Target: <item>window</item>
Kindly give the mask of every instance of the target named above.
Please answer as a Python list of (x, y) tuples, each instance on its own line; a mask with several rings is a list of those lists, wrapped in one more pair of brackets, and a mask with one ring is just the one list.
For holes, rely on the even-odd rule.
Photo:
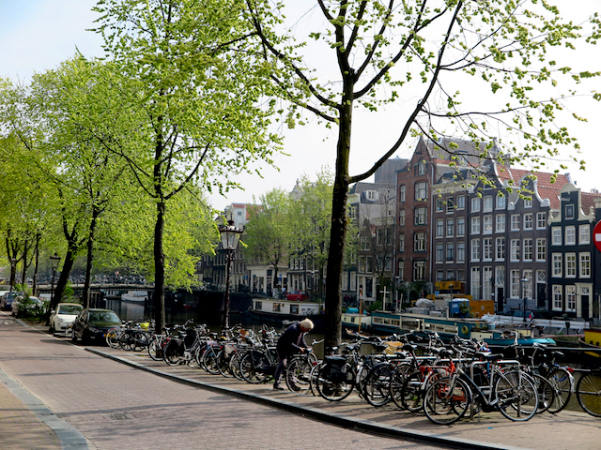
[(454, 270), (450, 270), (449, 268), (446, 273), (446, 280), (454, 280)]
[(414, 251), (425, 251), (426, 249), (426, 233), (420, 232), (422, 233), (415, 233), (414, 236)]
[(589, 278), (591, 275), (591, 258), (590, 253), (586, 252), (588, 253), (581, 253), (579, 254), (580, 262), (580, 277), (585, 278)]
[(452, 237), (454, 234), (454, 219), (447, 219), (447, 237)]
[(520, 215), (516, 214), (515, 214), (511, 216), (511, 231), (519, 231), (520, 229)]
[(377, 191), (369, 190), (365, 192), (367, 200), (372, 201), (373, 201), (377, 200), (378, 196), (378, 192)]
[(425, 274), (426, 262), (424, 261), (415, 261), (414, 264), (414, 277), (413, 277), (415, 281), (425, 280)]
[(493, 216), (491, 215), (486, 215), (484, 216), (483, 217), (483, 234), (492, 234), (493, 228)]
[(472, 267), (471, 274), (471, 287), (470, 292), (474, 300), (480, 299), (480, 268), (478, 267)]
[(405, 220), (406, 214), (404, 209), (403, 209), (399, 211), (399, 226), (405, 226)]
[(480, 232), (480, 217), (478, 216), (471, 218), (471, 234), (479, 234)]
[(574, 217), (574, 205), (570, 204), (566, 205), (565, 206), (565, 219), (573, 219)]
[(504, 210), (506, 207), (506, 201), (507, 197), (503, 196), (497, 196), (496, 199), (496, 209), (500, 210)]
[(465, 243), (463, 242), (458, 242), (457, 245), (457, 262), (460, 263), (465, 262)]
[(453, 212), (455, 209), (455, 203), (454, 198), (447, 198), (446, 208), (446, 212), (449, 213)]
[(546, 228), (546, 213), (542, 212), (538, 212), (536, 218), (537, 216), (537, 229), (542, 229)]
[(421, 161), (418, 162), (418, 175), (425, 175), (426, 173), (427, 165), (426, 161), (421, 160)]
[(442, 219), (437, 219), (436, 224), (436, 237), (444, 237), (444, 220)]
[(505, 238), (503, 237), (498, 237), (500, 238), (496, 238), (496, 255), (495, 259), (498, 261), (501, 261), (505, 259)]
[(505, 284), (505, 267), (503, 266), (499, 266), (495, 267), (495, 285), (500, 286), (504, 286)]
[(478, 239), (475, 239), (471, 240), (471, 261), (479, 261), (480, 259), (480, 250), (481, 252), (480, 244), (480, 240)]
[(553, 310), (557, 310), (560, 311), (563, 309), (562, 288), (561, 286), (557, 285), (553, 285)]
[(566, 291), (566, 308), (568, 311), (575, 312), (576, 308), (576, 286), (573, 285), (569, 285), (565, 287)]
[(579, 228), (579, 244), (590, 244), (590, 225), (586, 224), (584, 225), (580, 225)]
[(404, 234), (400, 234), (399, 237), (399, 252), (404, 252), (405, 250), (405, 236)]
[(533, 214), (531, 213), (527, 213), (529, 214), (524, 214), (524, 230), (532, 230), (533, 226)]
[(519, 270), (514, 269), (510, 271), (510, 294), (511, 298), (519, 298), (521, 297), (520, 288), (520, 274)]
[(455, 258), (455, 252), (454, 243), (451, 242), (446, 244), (446, 262), (453, 262)]
[(546, 239), (544, 238), (540, 238), (536, 240), (537, 250), (537, 261), (546, 261)]
[(442, 270), (437, 270), (436, 273), (436, 281), (444, 281), (444, 271)]
[(523, 203), (524, 201), (524, 208), (531, 208), (532, 206), (532, 199), (530, 198), (524, 198)]
[(480, 210), (480, 198), (478, 197), (476, 197), (471, 199), (471, 212), (479, 212)]
[(465, 271), (461, 269), (458, 269), (457, 272), (457, 280), (460, 281), (465, 281)]
[(532, 261), (533, 259), (533, 240), (531, 239), (524, 239), (523, 242), (523, 260), (526, 261)]
[(562, 231), (561, 227), (552, 227), (552, 245), (562, 245)]
[(459, 209), (465, 209), (465, 196), (458, 196), (456, 200), (456, 208)]
[(399, 188), (399, 201), (401, 202), (405, 202), (406, 200), (406, 187), (405, 185), (401, 185)]
[(505, 232), (505, 215), (503, 214), (501, 214), (496, 216), (496, 232)]
[(438, 197), (436, 199), (436, 212), (440, 212), (444, 211), (444, 201), (442, 198)]
[(492, 196), (485, 196), (483, 200), (483, 210), (484, 212), (488, 212), (492, 211), (493, 207), (493, 200)]
[(552, 277), (562, 277), (563, 272), (562, 265), (562, 254), (558, 253), (553, 253), (552, 256)]
[(575, 227), (573, 226), (567, 226), (565, 229), (565, 245), (575, 245), (576, 243), (576, 236)]
[(399, 260), (398, 263), (398, 276), (400, 280), (404, 280), (404, 260)]
[(523, 273), (523, 279), (527, 280), (526, 283), (522, 282), (522, 295), (527, 299), (532, 299), (533, 276), (532, 270), (524, 270)]
[(518, 240), (511, 240), (510, 245), (510, 255), (511, 261), (519, 261), (520, 259), (520, 241)]
[(427, 208), (423, 207), (420, 207), (415, 209), (415, 219), (414, 224), (417, 225), (425, 225), (427, 222)]
[(423, 200), (427, 199), (427, 182), (420, 182), (415, 184), (415, 200)]
[(493, 239), (491, 238), (484, 238), (483, 241), (483, 260), (486, 261), (490, 261), (492, 260), (493, 252)]
[(371, 246), (370, 243), (371, 240), (369, 236), (361, 236), (360, 243), (361, 241), (361, 250), (366, 251), (366, 250), (370, 250)]
[(565, 258), (566, 256), (566, 272), (565, 274), (566, 278), (572, 278), (576, 277), (576, 254), (574, 253), (566, 253)]
[(356, 207), (352, 206), (349, 211), (349, 216), (351, 220), (355, 220), (357, 217), (357, 212)]
[(465, 219), (464, 217), (460, 217), (458, 218), (457, 219), (457, 236), (464, 236), (465, 234)]
[(442, 243), (437, 243), (436, 246), (436, 263), (440, 263), (444, 262), (444, 244)]

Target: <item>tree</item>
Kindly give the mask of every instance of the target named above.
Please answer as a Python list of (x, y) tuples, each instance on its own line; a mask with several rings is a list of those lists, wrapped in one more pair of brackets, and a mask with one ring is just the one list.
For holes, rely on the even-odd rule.
[[(272, 153), (278, 146), (279, 138), (267, 132), (272, 105), (260, 103), (266, 94), (264, 79), (270, 72), (270, 65), (258, 63), (246, 46), (251, 32), (243, 18), (243, 4), (235, 0), (208, 0), (201, 2), (181, 0), (101, 0), (94, 9), (101, 14), (97, 30), (104, 38), (106, 53), (119, 68), (113, 75), (122, 105), (119, 126), (128, 130), (114, 140), (107, 140), (98, 134), (97, 139), (111, 151), (125, 159), (139, 186), (155, 202), (155, 217), (153, 243), (155, 295), (155, 322), (158, 330), (165, 324), (164, 294), (166, 262), (164, 235), (168, 203), (189, 186), (197, 183), (210, 191), (215, 186), (220, 192), (236, 185), (232, 175), (243, 170), (249, 170), (254, 161), (270, 161)], [(225, 187), (217, 180), (226, 173), (228, 181)]]
[(281, 189), (275, 189), (262, 195), (258, 201), (254, 200), (255, 205), (249, 208), (250, 218), (245, 230), (244, 242), (247, 246), (246, 255), (250, 258), (260, 263), (269, 265), (274, 268), (273, 287), (277, 287), (278, 274), (280, 265), (285, 262), (289, 252), (289, 246), (292, 235), (293, 216), (291, 212), (292, 203), (289, 195)]
[[(272, 78), (281, 98), (289, 102), (288, 124), (305, 123), (299, 109), (308, 111), (337, 131), (336, 160), (332, 201), (332, 221), (329, 257), (327, 267), (325, 341), (327, 347), (339, 345), (341, 338), (341, 281), (345, 240), (347, 231), (346, 203), (349, 185), (371, 176), (412, 134), (423, 133), (433, 140), (444, 133), (466, 135), (477, 144), (484, 142), (489, 146), (499, 130), (518, 136), (518, 140), (507, 139), (502, 157), (511, 162), (530, 160), (538, 167), (545, 164), (544, 155), (556, 156), (564, 145), (576, 149), (570, 156), (578, 161), (578, 144), (565, 127), (553, 124), (564, 104), (562, 94), (553, 89), (562, 77), (577, 82), (599, 74), (588, 72), (574, 73), (550, 56), (550, 50), (560, 46), (571, 48), (582, 38), (580, 26), (562, 20), (558, 9), (545, 1), (527, 0), (519, 2), (505, 0), (475, 1), (446, 0), (380, 1), (358, 0), (316, 0), (316, 8), (304, 16), (311, 23), (305, 24), (287, 11), (284, 2), (273, 3), (266, 0), (246, 0), (248, 13), (263, 46), (265, 59), (279, 68)], [(375, 163), (357, 175), (350, 175), (351, 140), (368, 114), (377, 114), (385, 106), (383, 112), (398, 118), (386, 148), (365, 147), (364, 151), (379, 155)], [(586, 40), (594, 44), (599, 36), (599, 19), (591, 20), (592, 32)], [(465, 80), (467, 92), (479, 92), (474, 103), (458, 89)], [(441, 148), (446, 157), (460, 158), (452, 148)], [(313, 65), (309, 60), (315, 54), (321, 58)], [(306, 24), (307, 37), (298, 35)], [(332, 59), (324, 61), (323, 54), (329, 51)], [(310, 68), (325, 67), (321, 74)], [(283, 20), (290, 16), (290, 26)], [(322, 21), (314, 18), (321, 13)]]

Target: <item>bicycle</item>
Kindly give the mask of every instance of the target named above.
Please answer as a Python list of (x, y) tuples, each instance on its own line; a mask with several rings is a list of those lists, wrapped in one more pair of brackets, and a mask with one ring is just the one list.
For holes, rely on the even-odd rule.
[[(482, 355), (482, 360), (470, 363), (470, 372), (474, 374), (474, 369), (479, 366), (487, 366), (488, 382), (485, 386), (479, 386), (461, 367), (457, 367), (455, 373), (449, 377), (443, 377), (433, 382), (426, 390), (423, 402), (423, 409), (428, 419), (433, 423), (438, 424), (449, 425), (463, 418), (469, 408), (473, 409), (472, 414), (481, 410), (486, 412), (497, 411), (510, 420), (515, 421), (526, 421), (532, 418), (536, 413), (538, 404), (538, 396), (535, 385), (531, 378), (520, 370), (518, 361), (501, 361), (504, 355)], [(506, 366), (516, 366), (514, 371), (501, 370)]]
[[(317, 356), (313, 353), (312, 348), (308, 348), (305, 352), (299, 355), (295, 355), (288, 364), (283, 375), (288, 389), (289, 390), (296, 393), (304, 393), (309, 391), (315, 396), (311, 375), (313, 368), (319, 363)], [(311, 347), (324, 341), (323, 339), (321, 340), (314, 340), (311, 345)]]

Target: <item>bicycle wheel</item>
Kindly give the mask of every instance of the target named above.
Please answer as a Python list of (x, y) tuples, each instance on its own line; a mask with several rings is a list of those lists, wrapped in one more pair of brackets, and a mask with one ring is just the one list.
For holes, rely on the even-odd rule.
[(499, 374), (494, 386), (498, 409), (508, 419), (514, 421), (526, 421), (532, 418), (536, 413), (538, 406), (538, 396), (535, 384), (529, 376), (519, 371), (513, 371)]
[(135, 330), (133, 334), (134, 351), (141, 351), (148, 346), (149, 342), (149, 340), (148, 336), (145, 332), (140, 330)]
[(224, 349), (219, 351), (216, 358), (217, 360), (217, 368), (220, 375), (227, 378), (231, 378), (234, 376), (230, 373), (229, 364), (229, 359), (226, 355)]
[(355, 385), (355, 377), (353, 373), (352, 368), (348, 362), (342, 366), (333, 370), (331, 364), (325, 363), (321, 367), (314, 381), (315, 387), (320, 395), (325, 399), (331, 401), (340, 401), (349, 396)]
[(529, 374), (536, 388), (538, 396), (538, 404), (536, 413), (538, 414), (542, 413), (546, 411), (553, 405), (554, 393), (554, 389), (550, 382), (545, 378), (538, 374)]
[(234, 377), (242, 381), (244, 381), (244, 380), (240, 372), (240, 363), (243, 353), (244, 352), (236, 351), (232, 357), (229, 362), (230, 370)]
[(217, 357), (219, 350), (212, 347), (209, 347), (205, 352), (202, 357), (202, 364), (203, 368), (211, 374), (215, 375), (219, 374), (218, 364)]
[(163, 349), (163, 358), (166, 363), (171, 366), (182, 364), (184, 361), (183, 345), (176, 341), (174, 340), (168, 342), (166, 346)]
[[(426, 389), (422, 387), (425, 378), (421, 371), (418, 370), (407, 376), (404, 379), (400, 394), (397, 401), (400, 401), (402, 409), (405, 409), (411, 412), (416, 412), (423, 408), (423, 396)], [(398, 407), (398, 403), (396, 402)]]
[(547, 377), (547, 378), (554, 390), (554, 396), (552, 405), (549, 407), (548, 411), (553, 414), (560, 412), (566, 407), (571, 397), (574, 384), (573, 378), (567, 370), (562, 368), (554, 368)]
[(364, 381), (364, 388), (363, 392), (365, 400), (371, 405), (377, 407), (383, 406), (390, 401), (390, 384), (392, 372), (389, 363), (382, 363), (375, 366), (368, 374)]
[(576, 388), (576, 394), (578, 402), (584, 411), (595, 417), (601, 417), (601, 372), (590, 372), (583, 375), (578, 381)]
[(397, 407), (401, 409), (405, 409), (402, 402), (402, 392), (405, 379), (408, 376), (413, 372), (414, 372), (415, 368), (412, 364), (408, 363), (403, 363), (398, 365), (395, 369), (392, 374), (390, 383), (389, 387), (390, 391), (390, 397)]
[(109, 346), (116, 349), (121, 347), (120, 346), (119, 340), (121, 333), (121, 328), (119, 327), (113, 327), (108, 330), (106, 334), (106, 341)]
[(163, 346), (164, 342), (162, 338), (158, 338), (157, 336), (153, 336), (147, 348), (147, 351), (151, 359), (155, 361), (163, 360)]
[(258, 351), (252, 351), (245, 354), (240, 361), (240, 372), (244, 380), (252, 384), (259, 384), (264, 382), (267, 378), (267, 372), (263, 369), (270, 365), (267, 356)]
[(119, 344), (121, 348), (122, 349), (126, 351), (131, 351), (135, 349), (135, 343), (132, 332), (128, 330), (125, 330), (121, 335), (119, 339)]
[(288, 365), (285, 376), (286, 385), (291, 392), (300, 393), (306, 393), (310, 388), (310, 376), (313, 366), (305, 357), (298, 357), (292, 359)]
[(467, 384), (457, 377), (443, 377), (430, 384), (426, 390), (423, 399), (423, 409), (428, 419), (433, 423), (443, 425), (449, 425), (461, 419), (465, 414), (471, 402), (471, 392)]

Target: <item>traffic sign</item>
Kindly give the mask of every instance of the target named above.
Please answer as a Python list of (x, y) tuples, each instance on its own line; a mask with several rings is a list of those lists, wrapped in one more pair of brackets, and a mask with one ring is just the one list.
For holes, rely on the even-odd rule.
[(593, 230), (593, 238), (595, 247), (600, 251), (601, 251), (601, 221), (598, 221)]

